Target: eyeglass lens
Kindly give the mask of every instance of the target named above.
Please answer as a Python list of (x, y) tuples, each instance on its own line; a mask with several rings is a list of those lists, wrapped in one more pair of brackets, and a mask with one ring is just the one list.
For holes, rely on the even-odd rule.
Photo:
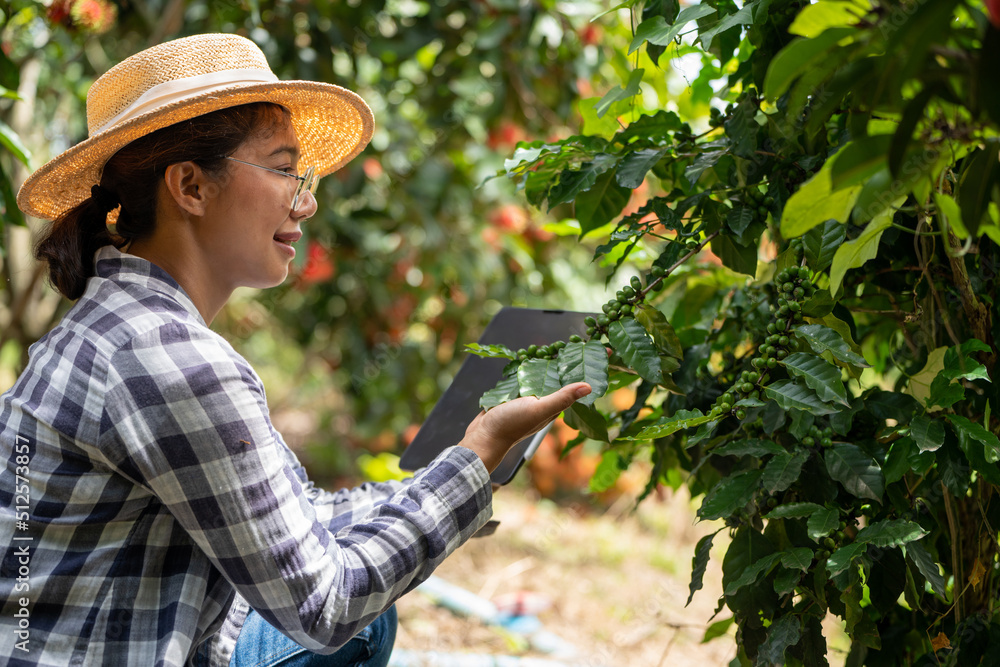
[(297, 187), (293, 198), (292, 205), (293, 210), (297, 208), (303, 194), (307, 191), (315, 195), (318, 184), (318, 180), (315, 176), (315, 171), (314, 167), (310, 166), (302, 177), (299, 178)]

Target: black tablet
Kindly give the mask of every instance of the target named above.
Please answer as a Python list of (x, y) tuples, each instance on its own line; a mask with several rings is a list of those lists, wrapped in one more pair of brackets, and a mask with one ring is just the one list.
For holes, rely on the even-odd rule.
[[(438, 401), (414, 438), (401, 456), (400, 467), (405, 470), (415, 470), (429, 463), (444, 449), (457, 443), (464, 437), (466, 428), (480, 412), (479, 399), (487, 391), (493, 388), (502, 377), (502, 371), (509, 359), (483, 358), (469, 354), (450, 385)], [(494, 316), (478, 341), (480, 345), (501, 344), (515, 350), (535, 345), (540, 346), (567, 339), (574, 334), (584, 336), (586, 329), (583, 319), (592, 313), (504, 307)], [(521, 441), (513, 447), (491, 476), (493, 484), (506, 484), (512, 479), (523, 463), (531, 457), (547, 431), (548, 426), (542, 431)]]

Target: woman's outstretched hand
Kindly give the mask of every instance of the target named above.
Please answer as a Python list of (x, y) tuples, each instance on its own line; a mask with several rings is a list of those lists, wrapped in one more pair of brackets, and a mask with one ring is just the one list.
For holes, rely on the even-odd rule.
[(553, 393), (543, 397), (522, 397), (495, 407), (487, 412), (480, 413), (468, 427), (464, 438), (458, 444), (474, 451), (483, 461), (490, 473), (498, 466), (510, 448), (524, 438), (538, 431), (576, 401), (591, 392), (590, 385), (581, 382), (568, 385)]

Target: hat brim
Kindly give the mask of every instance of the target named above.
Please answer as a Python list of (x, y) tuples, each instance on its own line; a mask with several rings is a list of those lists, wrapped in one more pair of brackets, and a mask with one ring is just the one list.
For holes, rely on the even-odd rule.
[(24, 213), (40, 218), (54, 220), (89, 197), (91, 187), (99, 182), (104, 165), (116, 152), (134, 140), (164, 127), (221, 109), (257, 102), (271, 102), (288, 108), (301, 148), (301, 162), (314, 168), (319, 177), (337, 170), (361, 152), (371, 139), (374, 127), (372, 114), (366, 103), (356, 94), (337, 85), (307, 81), (282, 81), (272, 83), (238, 84), (226, 89), (182, 100), (124, 122), (79, 143), (48, 162), (28, 177), (18, 192), (17, 203)]

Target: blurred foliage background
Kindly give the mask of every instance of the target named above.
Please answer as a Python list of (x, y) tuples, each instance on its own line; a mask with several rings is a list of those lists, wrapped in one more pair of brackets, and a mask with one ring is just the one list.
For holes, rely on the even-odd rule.
[(559, 221), (573, 212), (564, 206), (545, 214), (529, 207), (507, 178), (494, 178), (519, 141), (565, 139), (600, 119), (580, 115), (581, 101), (606, 90), (626, 65), (621, 47), (631, 38), (628, 24), (591, 22), (604, 8), (599, 3), (501, 0), (446, 1), (158, 0), (0, 1), (0, 205), (4, 205), (0, 254), (0, 390), (10, 385), (26, 359), (28, 346), (54, 324), (69, 305), (46, 285), (43, 269), (31, 259), (32, 235), (43, 222), (24, 218), (12, 202), (26, 174), (87, 135), (85, 105), (88, 86), (113, 64), (155, 43), (195, 33), (219, 31), (243, 34), (262, 47), (279, 78), (334, 82), (359, 92), (376, 114), (376, 132), (370, 146), (354, 163), (320, 183), (320, 211), (309, 223), (293, 277), (282, 288), (237, 294), (213, 325), (253, 363), (266, 382), (276, 424), (319, 479), (355, 474), (358, 454), (398, 451), (410, 439), (487, 321), (503, 304), (590, 310), (606, 299), (600, 271), (586, 270), (596, 244), (559, 243), (558, 234), (574, 235), (579, 229)]

